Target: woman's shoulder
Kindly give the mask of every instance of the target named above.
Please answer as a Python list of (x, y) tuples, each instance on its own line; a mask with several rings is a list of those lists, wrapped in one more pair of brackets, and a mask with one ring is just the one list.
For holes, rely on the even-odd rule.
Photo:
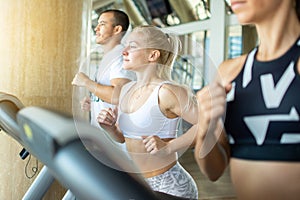
[(226, 60), (220, 64), (218, 71), (219, 73), (220, 78), (224, 84), (230, 83), (231, 81), (235, 79), (242, 69), (246, 60), (247, 56), (247, 54), (245, 54), (238, 57), (231, 59)]
[(188, 89), (188, 87), (182, 84), (180, 84), (175, 82), (167, 81), (169, 82), (164, 82), (161, 87), (160, 90), (160, 92), (165, 93), (170, 93), (174, 95), (179, 94), (177, 93), (181, 93), (184, 92), (185, 94)]
[(168, 105), (174, 105), (172, 106), (178, 105), (179, 102), (184, 103), (182, 102), (187, 102), (190, 97), (191, 97), (192, 93), (191, 89), (188, 86), (176, 83), (170, 82), (166, 84), (164, 84), (162, 85), (159, 91), (159, 99), (163, 101), (162, 103)]
[(160, 108), (165, 115), (169, 118), (172, 118), (177, 117), (182, 115), (182, 111), (187, 109), (185, 107), (187, 104), (190, 109), (190, 103), (192, 92), (189, 92), (190, 88), (181, 84), (176, 83), (172, 82), (168, 82), (168, 83), (162, 85), (158, 93), (159, 99), (159, 104)]

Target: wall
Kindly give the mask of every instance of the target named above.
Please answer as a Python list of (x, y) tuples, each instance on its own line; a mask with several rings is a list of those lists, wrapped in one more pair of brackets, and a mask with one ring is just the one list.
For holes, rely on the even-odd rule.
[[(12, 94), (16, 96), (23, 102), (25, 106), (40, 106), (50, 108), (71, 114), (72, 112), (72, 89), (71, 82), (74, 75), (83, 61), (87, 54), (89, 35), (89, 23), (92, 0), (0, 0), (0, 91)], [(27, 160), (24, 161), (19, 158), (18, 154), (22, 147), (11, 138), (1, 131), (0, 134), (0, 199), (21, 199), (24, 194), (36, 176), (31, 179), (26, 178), (25, 172)], [(66, 190), (57, 183), (55, 183), (44, 199), (60, 199)], [(35, 166), (35, 158), (32, 158), (27, 169), (31, 170), (30, 166)], [(43, 164), (38, 163), (40, 170)], [(29, 175), (33, 175), (31, 171), (28, 171)]]

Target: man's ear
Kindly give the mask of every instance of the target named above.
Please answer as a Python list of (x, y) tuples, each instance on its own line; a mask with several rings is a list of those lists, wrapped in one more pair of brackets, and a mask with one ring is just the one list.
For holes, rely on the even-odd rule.
[(118, 34), (122, 32), (122, 26), (120, 25), (118, 25), (114, 27), (114, 30), (115, 34)]
[(149, 61), (157, 61), (160, 56), (160, 51), (158, 50), (151, 50), (149, 55), (149, 59), (148, 57)]

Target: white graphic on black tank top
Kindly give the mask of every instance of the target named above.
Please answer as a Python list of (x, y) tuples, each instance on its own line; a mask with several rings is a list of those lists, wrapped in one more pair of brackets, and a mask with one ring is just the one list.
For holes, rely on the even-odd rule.
[(247, 85), (251, 82), (252, 78), (252, 70), (255, 54), (257, 50), (257, 48), (256, 48), (249, 53), (245, 66), (243, 76), (243, 82), (242, 84), (243, 88), (247, 87)]
[(234, 97), (235, 93), (236, 82), (232, 82), (232, 87), (228, 94), (226, 96), (226, 100), (227, 102), (234, 101), (235, 95)]
[(272, 121), (299, 121), (299, 115), (296, 110), (295, 107), (292, 107), (289, 114), (266, 115), (255, 116), (251, 117), (244, 117), (244, 120), (246, 124), (252, 133), (256, 140), (257, 145), (262, 145), (265, 139), (267, 132), (269, 124)]
[(278, 82), (275, 87), (274, 80), (272, 74), (267, 74), (263, 75), (260, 77), (262, 92), (265, 104), (268, 109), (273, 108), (278, 108), (285, 94), (291, 83), (295, 77), (294, 66), (294, 62), (292, 61)]
[(229, 144), (234, 144), (235, 142), (234, 137), (233, 139), (232, 135), (228, 135), (228, 138)]
[(281, 138), (280, 143), (283, 144), (293, 144), (300, 143), (300, 133), (284, 133)]
[[(262, 75), (260, 80), (261, 84), (263, 98), (266, 106), (269, 109), (273, 109), (279, 107), (289, 87), (296, 76), (294, 69), (294, 61), (292, 61), (278, 82), (275, 87), (273, 76), (270, 74)], [(243, 118), (245, 123), (256, 140), (257, 145), (261, 145), (264, 143), (270, 122), (273, 121), (299, 121), (299, 115), (296, 109), (291, 104), (291, 109), (290, 114), (286, 114), (260, 115), (248, 117), (246, 116)], [(249, 54), (245, 64), (242, 82), (242, 87), (245, 88), (248, 86), (252, 79), (252, 75), (253, 65), (257, 48), (255, 48)], [(300, 137), (300, 133), (289, 133), (287, 132), (282, 134), (280, 141), (281, 144), (299, 143)], [(300, 46), (300, 40), (298, 40), (296, 45)], [(234, 144), (236, 142), (233, 140), (230, 141)]]

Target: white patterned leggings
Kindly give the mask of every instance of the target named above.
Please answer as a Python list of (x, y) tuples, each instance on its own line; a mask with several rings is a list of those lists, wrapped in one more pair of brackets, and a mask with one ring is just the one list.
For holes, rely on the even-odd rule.
[(197, 186), (195, 182), (189, 173), (177, 162), (174, 166), (167, 171), (162, 174), (153, 177), (147, 178), (146, 177), (146, 181), (154, 191), (158, 191), (161, 192), (175, 196), (187, 198), (192, 199), (198, 199), (198, 191)]

